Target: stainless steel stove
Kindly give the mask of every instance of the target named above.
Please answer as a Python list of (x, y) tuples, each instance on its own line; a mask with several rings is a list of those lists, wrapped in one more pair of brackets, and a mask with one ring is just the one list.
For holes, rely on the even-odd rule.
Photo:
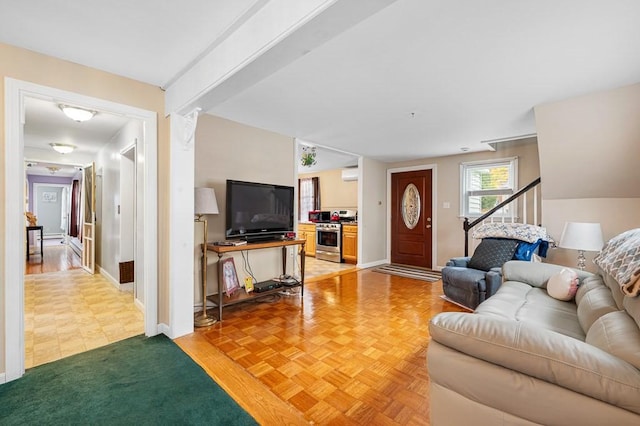
[(340, 263), (342, 262), (342, 243), (341, 239), (342, 233), (341, 231), (342, 225), (339, 223), (330, 222), (332, 223), (316, 223), (316, 259), (325, 260)]

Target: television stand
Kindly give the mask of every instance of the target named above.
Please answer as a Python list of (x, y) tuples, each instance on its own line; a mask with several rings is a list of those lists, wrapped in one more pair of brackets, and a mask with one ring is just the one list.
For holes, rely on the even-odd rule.
[(283, 235), (276, 235), (270, 234), (272, 235), (261, 235), (251, 236), (244, 238), (243, 239), (249, 243), (256, 243), (273, 242), (280, 241), (284, 240)]
[(305, 255), (305, 249), (306, 239), (300, 239), (288, 240), (282, 240), (263, 242), (248, 242), (247, 244), (235, 246), (219, 246), (207, 243), (206, 250), (215, 252), (218, 256), (218, 294), (208, 297), (218, 308), (219, 315), (218, 319), (222, 322), (222, 313), (223, 307), (239, 303), (251, 301), (267, 295), (278, 292), (283, 288), (276, 288), (257, 293), (253, 292), (247, 294), (243, 289), (236, 291), (231, 297), (224, 294), (223, 282), (222, 259), (225, 253), (253, 250), (276, 248), (282, 248), (282, 269), (283, 275), (286, 274), (287, 250), (287, 246), (300, 246), (299, 254), (300, 256), (300, 271), (301, 275), (299, 284), (287, 285), (287, 287), (301, 287), (301, 297), (304, 293)]

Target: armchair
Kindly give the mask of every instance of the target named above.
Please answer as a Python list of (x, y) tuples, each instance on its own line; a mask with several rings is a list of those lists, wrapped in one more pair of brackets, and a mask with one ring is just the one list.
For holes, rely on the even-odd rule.
[(452, 258), (442, 270), (443, 290), (446, 298), (452, 302), (472, 310), (496, 292), (502, 283), (502, 275), (501, 268), (504, 263), (512, 258), (519, 242), (512, 239), (484, 238), (475, 251), (473, 257), (460, 257)]

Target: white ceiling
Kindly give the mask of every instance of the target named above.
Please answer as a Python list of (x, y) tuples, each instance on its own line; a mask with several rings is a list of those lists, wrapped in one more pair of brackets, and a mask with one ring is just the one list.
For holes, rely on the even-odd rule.
[[(472, 151), (488, 149), (482, 141), (535, 134), (534, 105), (640, 82), (640, 2), (636, 0), (483, 0), (399, 0), (291, 63), (211, 109), (210, 113), (324, 146), (385, 161), (403, 160), (460, 153), (464, 146)], [(268, 1), (195, 1), (183, 2), (140, 0), (134, 2), (86, 0), (80, 3), (67, 0), (0, 1), (0, 41), (161, 86), (167, 86)]]
[[(46, 100), (30, 97), (25, 97), (24, 153), (27, 164), (26, 170), (28, 175), (53, 175), (63, 177), (70, 177), (76, 175), (77, 169), (73, 166), (82, 166), (91, 161), (102, 147), (109, 142), (128, 121), (128, 118), (99, 110), (91, 120), (83, 122), (77, 122), (69, 118), (62, 112), (57, 103)], [(73, 145), (77, 148), (71, 154), (59, 154), (53, 150), (50, 143), (57, 143)], [(52, 174), (48, 166), (56, 166), (61, 169)]]

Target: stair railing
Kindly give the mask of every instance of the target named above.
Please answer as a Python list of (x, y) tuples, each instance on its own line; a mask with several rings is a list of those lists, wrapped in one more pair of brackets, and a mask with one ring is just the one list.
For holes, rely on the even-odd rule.
[[(534, 189), (533, 204), (534, 202), (533, 211), (533, 223), (538, 224), (537, 210), (537, 187), (541, 182), (541, 178), (539, 177), (519, 190), (504, 201), (500, 203), (478, 218), (471, 222), (470, 223), (467, 217), (464, 218), (463, 227), (465, 233), (464, 252), (465, 257), (469, 255), (469, 232), (472, 228), (490, 218), (493, 214), (521, 197), (531, 190)], [(527, 223), (527, 198), (523, 197), (523, 223)], [(513, 210), (512, 211), (512, 222), (514, 221)], [(502, 220), (504, 223), (504, 216)]]

